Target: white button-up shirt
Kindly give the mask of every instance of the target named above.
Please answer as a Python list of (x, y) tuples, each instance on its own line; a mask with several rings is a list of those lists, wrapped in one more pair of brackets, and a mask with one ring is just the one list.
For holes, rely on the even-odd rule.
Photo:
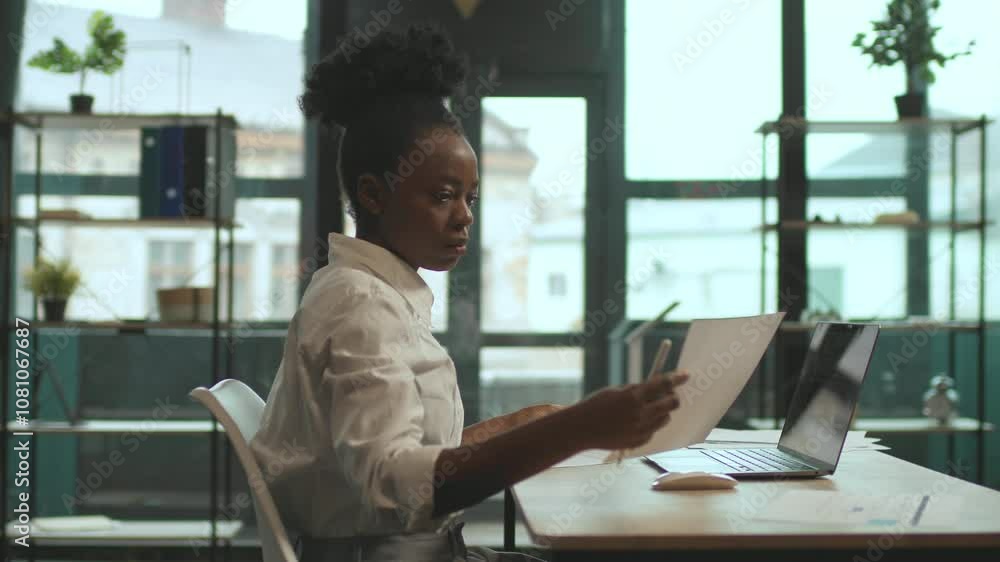
[(330, 264), (316, 271), (289, 326), (282, 359), (269, 394), (260, 430), (250, 444), (285, 524), (291, 531), (314, 537), (333, 537), (392, 534), (440, 529), (451, 517), (431, 519), (435, 462), (441, 450), (460, 445), (464, 416), (453, 362), (431, 332), (430, 317), (433, 295), (423, 279), (404, 261), (381, 246), (335, 233), (330, 234)]

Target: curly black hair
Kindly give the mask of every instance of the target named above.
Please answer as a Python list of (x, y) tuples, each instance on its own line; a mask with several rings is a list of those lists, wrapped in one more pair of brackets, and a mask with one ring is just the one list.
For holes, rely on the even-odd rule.
[(372, 38), (359, 31), (342, 38), (335, 49), (312, 68), (305, 80), (305, 91), (298, 101), (306, 118), (316, 118), (327, 126), (345, 128), (341, 141), (339, 165), (340, 180), (350, 202), (349, 213), (360, 223), (371, 218), (358, 202), (357, 193), (358, 178), (364, 174), (373, 174), (381, 178), (388, 172), (395, 173), (401, 157), (421, 134), (438, 127), (443, 127), (464, 135), (460, 121), (445, 105), (446, 99), (459, 94), (468, 72), (468, 60), (456, 51), (448, 35), (433, 23), (412, 24), (402, 31), (384, 30)]

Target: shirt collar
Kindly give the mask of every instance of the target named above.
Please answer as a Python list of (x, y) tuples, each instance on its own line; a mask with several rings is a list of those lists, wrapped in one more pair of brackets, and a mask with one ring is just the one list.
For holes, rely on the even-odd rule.
[(336, 267), (348, 267), (369, 271), (398, 291), (410, 305), (419, 318), (426, 324), (430, 325), (431, 311), (434, 295), (421, 276), (408, 264), (397, 255), (378, 245), (356, 238), (334, 232), (329, 234), (328, 240), (330, 249), (329, 262)]

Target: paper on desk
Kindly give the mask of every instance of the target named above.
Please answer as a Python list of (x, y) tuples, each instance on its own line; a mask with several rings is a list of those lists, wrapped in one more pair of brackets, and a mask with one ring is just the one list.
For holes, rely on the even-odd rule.
[(789, 490), (763, 507), (755, 518), (764, 520), (813, 524), (838, 524), (886, 527), (922, 527), (954, 524), (959, 516), (962, 500), (960, 496), (907, 494), (885, 496), (850, 494), (828, 491), (801, 490)]

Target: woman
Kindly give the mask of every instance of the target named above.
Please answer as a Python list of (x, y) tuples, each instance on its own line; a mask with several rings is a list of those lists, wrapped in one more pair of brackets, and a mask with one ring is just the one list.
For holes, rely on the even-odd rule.
[(290, 324), (283, 357), (268, 398), (262, 425), (251, 444), (287, 527), (300, 535), (303, 561), (338, 560), (530, 560), (528, 556), (465, 548), (456, 516), (462, 510), (584, 449), (628, 449), (646, 442), (679, 404), (672, 388), (687, 379), (684, 373), (652, 378), (646, 383), (602, 390), (571, 407), (538, 406), (463, 428), (463, 410), (453, 363), (430, 329), (431, 292), (417, 272), (420, 267), (441, 272), (455, 267), (465, 252), (479, 185), (477, 159), (456, 118), (444, 105), (465, 79), (465, 65), (446, 36), (431, 27), (412, 26), (402, 33), (384, 32), (374, 39), (350, 37), (310, 72), (301, 104), (306, 116), (344, 128), (339, 170), (357, 226), (357, 238), (330, 234), (330, 264), (315, 273)]

